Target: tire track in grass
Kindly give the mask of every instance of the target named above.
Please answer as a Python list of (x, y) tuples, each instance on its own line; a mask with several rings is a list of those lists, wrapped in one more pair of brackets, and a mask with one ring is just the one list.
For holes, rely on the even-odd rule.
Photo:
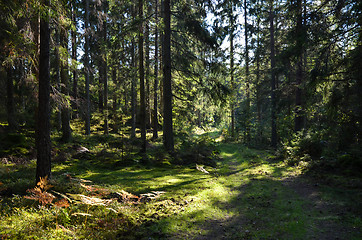
[(266, 152), (248, 149), (236, 144), (221, 144), (220, 151), (223, 161), (219, 167), (220, 176), (217, 181), (228, 190), (231, 196), (228, 202), (214, 202), (215, 207), (233, 213), (223, 218), (209, 219), (198, 223), (200, 230), (198, 234), (187, 238), (192, 239), (326, 239), (361, 239), (360, 229), (346, 226), (338, 215), (333, 212), (336, 206), (327, 202), (322, 198), (317, 186), (306, 180), (299, 169), (286, 166), (283, 162), (276, 163), (267, 161), (268, 154)]

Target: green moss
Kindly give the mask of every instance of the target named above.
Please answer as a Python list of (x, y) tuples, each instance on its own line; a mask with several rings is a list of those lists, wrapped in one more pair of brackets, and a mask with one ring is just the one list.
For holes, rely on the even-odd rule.
[[(250, 149), (236, 144), (217, 144), (206, 137), (196, 140), (199, 144), (198, 150), (207, 149), (210, 143), (217, 157), (215, 166), (203, 165), (209, 174), (197, 170), (194, 164), (184, 165), (172, 165), (173, 156), (164, 152), (160, 142), (155, 142), (146, 157), (149, 161), (148, 165), (141, 165), (142, 156), (138, 153), (139, 147), (121, 136), (112, 134), (108, 136), (96, 135), (85, 137), (75, 134), (71, 144), (61, 144), (55, 141), (53, 151), (58, 155), (63, 152), (71, 156), (64, 161), (55, 162), (52, 167), (52, 190), (64, 194), (68, 193), (107, 198), (111, 198), (108, 193), (125, 191), (138, 195), (158, 191), (165, 192), (160, 197), (140, 204), (115, 201), (106, 206), (87, 205), (74, 202), (68, 208), (58, 209), (53, 207), (39, 208), (38, 203), (19, 196), (27, 194), (25, 189), (32, 188), (36, 166), (34, 160), (27, 165), (0, 165), (2, 176), (2, 187), (12, 189), (16, 196), (1, 198), (0, 236), (11, 238), (38, 239), (44, 238), (55, 239), (73, 239), (80, 238), (103, 239), (186, 239), (201, 235), (215, 237), (219, 228), (227, 239), (309, 239), (311, 232), (318, 232), (310, 226), (316, 226), (321, 217), (328, 217), (304, 208), (310, 202), (294, 192), (291, 188), (284, 185), (285, 178), (302, 175), (301, 169), (291, 167), (284, 163), (273, 160), (268, 152)], [(87, 147), (91, 153), (89, 158), (74, 159), (74, 145)], [(341, 195), (340, 203), (347, 204), (346, 200), (354, 191), (343, 197), (341, 192), (331, 191), (329, 196), (326, 191), (325, 195), (329, 200)], [(346, 222), (356, 227), (360, 226), (361, 220), (350, 214)], [(95, 191), (84, 187), (84, 184), (101, 190)], [(92, 182), (82, 182), (82, 178)], [(184, 146), (190, 143), (185, 141)]]

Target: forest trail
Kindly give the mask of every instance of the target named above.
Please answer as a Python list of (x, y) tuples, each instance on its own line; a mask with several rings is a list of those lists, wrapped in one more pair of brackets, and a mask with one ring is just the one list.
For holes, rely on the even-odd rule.
[(332, 193), (329, 197), (325, 189), (326, 187), (302, 175), (300, 169), (291, 168), (281, 163), (271, 161), (265, 152), (252, 150), (233, 144), (221, 144), (220, 153), (223, 159), (219, 176), (217, 181), (225, 187), (229, 195), (227, 201), (215, 201), (213, 208), (222, 209), (226, 214), (219, 218), (209, 219), (196, 223), (198, 230), (197, 235), (182, 234), (175, 238), (208, 239), (326, 239), (358, 239), (362, 237), (361, 230), (353, 225), (353, 216), (360, 210), (352, 208), (346, 203), (342, 191), (339, 197)]
[[(69, 161), (55, 162), (53, 168), (54, 178), (52, 190), (59, 193), (95, 197), (100, 201), (110, 202), (111, 205), (96, 206), (74, 202), (62, 212), (50, 212), (51, 207), (34, 208), (28, 206), (38, 206), (34, 201), (16, 195), (0, 198), (1, 204), (0, 213), (0, 239), (24, 239), (45, 238), (56, 235), (61, 239), (123, 239), (127, 240), (192, 239), (200, 240), (219, 239), (320, 239), (324, 240), (337, 239), (362, 239), (361, 181), (357, 178), (334, 175), (330, 172), (317, 175), (305, 174), (302, 167), (287, 165), (284, 161), (276, 160), (274, 154), (265, 150), (249, 149), (239, 143), (217, 143), (198, 145), (193, 149), (219, 151), (213, 158), (218, 164), (214, 167), (190, 164), (186, 165), (172, 165), (167, 162), (156, 166), (144, 166), (137, 164), (124, 166), (121, 159), (114, 159), (113, 148), (109, 152), (99, 149), (98, 153)], [(0, 165), (3, 185), (17, 193), (23, 193), (30, 188), (35, 170), (35, 162), (27, 164)], [(150, 194), (155, 197), (136, 203), (126, 198), (121, 194), (136, 196)], [(76, 215), (79, 213), (93, 215), (86, 218)], [(46, 217), (48, 225), (43, 224)]]

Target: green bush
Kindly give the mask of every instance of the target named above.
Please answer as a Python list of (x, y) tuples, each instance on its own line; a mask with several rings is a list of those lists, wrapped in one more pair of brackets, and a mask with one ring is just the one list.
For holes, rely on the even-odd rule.
[(215, 141), (210, 136), (206, 135), (200, 135), (202, 136), (192, 138), (187, 136), (183, 136), (181, 145), (176, 158), (174, 159), (174, 163), (177, 164), (187, 165), (196, 163), (206, 165), (213, 167), (217, 166), (216, 165), (217, 153)]
[(295, 134), (293, 138), (289, 141), (284, 143), (282, 148), (279, 153), (283, 155), (284, 158), (289, 165), (295, 165), (302, 161), (306, 162), (319, 159), (322, 155), (323, 149), (324, 148), (323, 143), (317, 134), (314, 134), (308, 131), (302, 131)]
[(9, 133), (1, 136), (0, 137), (0, 157), (2, 156), (6, 156), (23, 157), (27, 156), (31, 153), (33, 145), (33, 140), (31, 140), (23, 134), (13, 133)]
[(362, 169), (362, 149), (360, 145), (356, 144), (349, 147), (342, 152), (338, 150), (333, 141), (329, 142), (323, 140), (317, 132), (304, 131), (296, 134), (294, 136), (290, 141), (284, 143), (282, 148), (279, 150), (278, 155), (284, 158), (286, 163), (291, 166), (298, 166), (303, 163), (309, 163), (305, 165), (308, 170), (335, 172), (345, 175), (361, 175)]
[(337, 156), (336, 165), (341, 171), (343, 173), (348, 175), (352, 175), (361, 176), (362, 170), (362, 151), (361, 146), (356, 145), (352, 145), (348, 150), (348, 152), (342, 153)]

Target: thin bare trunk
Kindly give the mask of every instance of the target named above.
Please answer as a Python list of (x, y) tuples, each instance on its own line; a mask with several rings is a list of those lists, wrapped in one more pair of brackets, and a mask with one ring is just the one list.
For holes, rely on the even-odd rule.
[(98, 67), (99, 71), (98, 82), (98, 109), (102, 114), (104, 110), (104, 85), (104, 77), (105, 73), (104, 72), (104, 63), (103, 42), (102, 44), (103, 36), (104, 27), (103, 29), (103, 23), (102, 21), (102, 26), (99, 26), (98, 31), (98, 36), (97, 34), (98, 42), (98, 52), (99, 50), (98, 59)]
[(171, 17), (170, 0), (163, 0), (163, 16), (164, 26), (163, 49), (163, 89), (164, 111), (164, 124), (163, 128), (164, 146), (166, 150), (170, 152), (174, 151), (173, 127), (172, 118), (172, 101), (171, 64), (171, 27), (170, 23), (171, 21)]
[(245, 32), (245, 68), (246, 88), (246, 136), (246, 141), (249, 145), (250, 141), (250, 106), (251, 102), (250, 97), (250, 92), (249, 65), (249, 54), (248, 35), (248, 31), (247, 12), (247, 0), (245, 0), (244, 3), (244, 12)]
[[(257, 37), (256, 56), (256, 99), (257, 115), (257, 119), (258, 123), (257, 132), (259, 144), (261, 142), (262, 138), (262, 133), (261, 118), (262, 120), (261, 111), (261, 92), (260, 87), (261, 89), (260, 76), (260, 52), (261, 54), (260, 47), (260, 18), (258, 14), (257, 21)], [(258, 0), (258, 8), (260, 7), (260, 3)]]
[[(134, 37), (131, 42), (131, 62), (132, 68), (131, 75), (132, 73), (131, 92), (131, 136), (129, 137), (133, 138), (135, 137), (136, 125), (136, 103), (137, 99), (136, 84), (136, 67), (135, 48), (135, 44)], [(134, 21), (136, 17), (136, 10), (134, 4), (132, 7), (132, 17)]]
[(7, 66), (7, 105), (6, 103), (7, 111), (7, 118), (9, 130), (14, 130), (16, 127), (15, 115), (14, 96), (14, 90), (13, 79), (14, 81), (13, 74), (13, 66), (9, 66), (8, 68)]
[(234, 71), (234, 23), (233, 6), (231, 2), (229, 17), (230, 33), (230, 78), (231, 90), (232, 92), (230, 105), (231, 117), (231, 135), (233, 139), (235, 136), (235, 102), (236, 98), (235, 93)]
[[(146, 127), (147, 129), (150, 125), (150, 118), (151, 114), (150, 105), (150, 38), (150, 21), (146, 19), (145, 32), (145, 85), (146, 89), (145, 90), (145, 95), (146, 115)], [(151, 12), (151, 4), (147, 2), (146, 1), (147, 11), (146, 18), (147, 16), (147, 19)]]
[(90, 135), (90, 98), (89, 85), (90, 81), (89, 74), (90, 71), (89, 66), (89, 19), (89, 0), (85, 0), (85, 16), (86, 14), (85, 23), (85, 46), (84, 65), (85, 75), (86, 101), (85, 122), (85, 133), (86, 135)]
[[(107, 73), (108, 69), (107, 60), (107, 47), (106, 49), (107, 43), (107, 20), (106, 18), (103, 22), (103, 43), (104, 47), (103, 54), (103, 75), (104, 73), (103, 79), (104, 87), (103, 85), (104, 90), (104, 94), (103, 92), (104, 98), (104, 134), (108, 134), (109, 132), (108, 119), (108, 80)], [(106, 14), (107, 10), (107, 6), (105, 2), (104, 4), (104, 11)]]
[(270, 48), (271, 70), (271, 146), (274, 148), (278, 147), (277, 146), (277, 141), (276, 120), (276, 98), (275, 94), (276, 90), (276, 84), (275, 63), (275, 50), (274, 29), (274, 16), (273, 1), (271, 1), (270, 6)]
[[(59, 51), (60, 45), (60, 30), (59, 26), (56, 30), (55, 35), (55, 76), (57, 89), (60, 91), (61, 87), (60, 67), (60, 55)], [(57, 102), (58, 108), (57, 114), (56, 129), (60, 131), (62, 127), (61, 109), (62, 107), (61, 102)]]
[(141, 21), (140, 23), (139, 30), (139, 40), (138, 44), (139, 56), (139, 67), (140, 89), (140, 114), (141, 134), (141, 142), (142, 140), (141, 152), (146, 152), (146, 114), (145, 89), (144, 68), (144, 62), (143, 35), (143, 0), (139, 0), (139, 17)]
[(298, 58), (296, 74), (296, 87), (295, 104), (296, 102), (295, 111), (295, 130), (296, 132), (302, 130), (304, 123), (303, 103), (302, 100), (302, 89), (301, 87), (303, 79), (303, 56), (302, 31), (303, 26), (302, 19), (302, 0), (297, 0), (297, 21), (296, 32), (297, 38), (296, 43), (298, 50)]
[[(72, 28), (71, 32), (72, 44), (72, 59), (73, 61), (77, 61), (77, 45), (76, 43), (77, 39), (76, 30), (75, 32)], [(73, 67), (73, 95), (75, 102), (77, 102), (78, 94), (78, 84), (77, 73), (77, 69)], [(74, 4), (73, 2), (72, 9), (72, 20), (73, 24), (76, 24), (76, 16)]]
[(155, 66), (154, 73), (154, 108), (153, 129), (153, 138), (156, 139), (158, 138), (158, 93), (157, 95), (158, 91), (158, 0), (155, 0), (155, 24), (156, 22), (155, 29)]
[[(65, 142), (69, 142), (71, 139), (70, 116), (69, 110), (70, 106), (70, 105), (67, 100), (64, 100), (61, 110), (62, 133), (62, 141)], [(66, 54), (65, 59), (60, 60), (61, 66), (60, 75), (62, 84), (61, 91), (64, 96), (68, 96), (69, 95), (68, 86), (69, 79), (68, 68), (68, 58)], [(67, 30), (62, 28), (61, 33), (61, 43), (63, 48), (67, 50), (68, 48), (68, 37)]]

